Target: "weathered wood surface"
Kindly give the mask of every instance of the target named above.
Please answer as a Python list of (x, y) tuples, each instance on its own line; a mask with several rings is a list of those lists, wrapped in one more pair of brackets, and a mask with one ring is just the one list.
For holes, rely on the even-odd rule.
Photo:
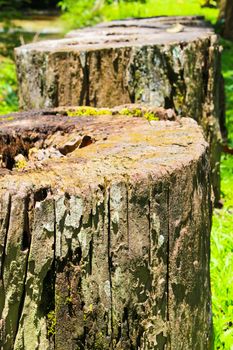
[[(0, 183), (0, 324), (1, 346), (3, 350), (12, 350), (129, 349), (151, 350), (156, 349), (208, 349), (210, 345), (211, 325), (209, 267), (209, 241), (211, 214), (208, 151), (201, 129), (191, 118), (175, 118), (171, 111), (155, 113), (140, 113), (128, 109), (110, 116), (106, 110), (91, 116), (81, 117), (80, 112), (32, 112), (0, 117), (0, 149), (2, 164)], [(165, 120), (155, 121), (159, 113)], [(11, 142), (12, 148), (5, 148)]]
[[(221, 137), (219, 123), (224, 130), (223, 89), (221, 74), (221, 67), (220, 50), (217, 38), (212, 29), (200, 17), (168, 17), (131, 20), (116, 21), (77, 31), (70, 33), (70, 38), (53, 41), (47, 41), (23, 46), (15, 50), (19, 85), (19, 98), (21, 107), (25, 109), (75, 105), (88, 105), (102, 107), (111, 107), (119, 104), (141, 102), (156, 106), (174, 109), (179, 115), (192, 117), (203, 127), (207, 141), (210, 143), (213, 186), (217, 203), (220, 196), (220, 181), (219, 170)], [(176, 27), (177, 22), (181, 23)]]
[[(68, 38), (76, 38), (80, 39), (89, 40), (93, 39), (93, 32), (97, 33), (98, 38), (102, 38), (106, 40), (106, 35), (111, 37), (113, 39), (116, 34), (117, 36), (116, 40), (123, 39), (126, 35), (128, 40), (130, 36), (133, 36), (129, 39), (133, 41), (138, 40), (138, 36), (158, 33), (162, 33), (164, 36), (164, 32), (185, 32), (190, 31), (192, 27), (196, 32), (195, 37), (199, 31), (201, 35), (205, 32), (209, 33), (213, 31), (209, 23), (204, 21), (204, 17), (200, 16), (178, 16), (174, 17), (170, 16), (168, 17), (163, 16), (159, 17), (152, 17), (136, 19), (118, 20), (113, 21), (109, 22), (104, 22), (99, 24), (94, 27), (87, 27), (83, 29), (78, 29), (70, 32), (65, 36)], [(179, 30), (172, 27), (177, 24), (183, 25)]]

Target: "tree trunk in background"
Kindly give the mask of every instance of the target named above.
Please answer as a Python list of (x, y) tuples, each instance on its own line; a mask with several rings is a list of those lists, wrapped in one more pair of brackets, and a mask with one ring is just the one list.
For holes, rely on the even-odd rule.
[(219, 3), (219, 18), (220, 20), (224, 18), (225, 14), (226, 0), (221, 0)]
[(188, 118), (176, 118), (172, 121), (157, 119), (175, 116), (171, 111), (165, 112), (126, 107), (117, 111), (77, 110), (49, 111), (11, 115), (0, 119), (0, 151), (4, 167), (0, 171), (0, 350), (82, 350), (162, 349), (206, 350), (210, 348), (211, 324), (209, 261), (211, 214), (208, 149), (201, 130), (193, 120)]
[[(223, 7), (223, 18), (225, 22), (224, 25), (223, 36), (227, 39), (233, 40), (233, 0), (224, 0), (222, 5)], [(225, 1), (225, 5), (224, 3)]]

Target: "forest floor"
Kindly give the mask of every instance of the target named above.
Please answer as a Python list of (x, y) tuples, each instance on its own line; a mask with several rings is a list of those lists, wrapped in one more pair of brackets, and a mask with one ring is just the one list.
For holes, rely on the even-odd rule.
[[(211, 274), (213, 317), (215, 338), (214, 349), (233, 350), (233, 272), (232, 274), (233, 265), (233, 159), (232, 155), (223, 154), (221, 162), (221, 185), (223, 209), (215, 209), (214, 213), (211, 240)], [(9, 113), (18, 109), (16, 73), (12, 54), (14, 46), (18, 46), (22, 42), (27, 42), (33, 40), (38, 40), (38, 36), (34, 33), (40, 33), (39, 38), (48, 37), (43, 32), (43, 28), (57, 28), (60, 34), (62, 30), (59, 20), (35, 24), (35, 18), (30, 24), (28, 20), (24, 21), (24, 28), (35, 28), (27, 34), (17, 33), (0, 33), (0, 114)], [(158, 6), (156, 11), (152, 11), (152, 6), (143, 9), (142, 5), (138, 8), (132, 6), (127, 9), (123, 8), (120, 10), (111, 11), (108, 16), (110, 19), (126, 17), (126, 13), (130, 16), (148, 16), (161, 14), (173, 15), (204, 14), (212, 23), (216, 18), (217, 10), (203, 10), (196, 6), (197, 1), (190, 0), (188, 7), (173, 5), (167, 0), (158, 0)], [(226, 121), (228, 132), (228, 145), (233, 148), (233, 42), (222, 41), (223, 48), (222, 65), (222, 71), (225, 79), (226, 105)], [(50, 34), (57, 35), (50, 30)], [(184, 0), (180, 0), (179, 2), (183, 4)], [(162, 12), (159, 13), (159, 5)], [(21, 23), (15, 22), (16, 26)]]

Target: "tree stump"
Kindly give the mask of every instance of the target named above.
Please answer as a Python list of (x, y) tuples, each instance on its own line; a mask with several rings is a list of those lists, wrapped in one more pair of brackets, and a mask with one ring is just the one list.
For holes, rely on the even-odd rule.
[(220, 182), (219, 171), (221, 134), (219, 130), (219, 120), (223, 120), (224, 116), (222, 97), (222, 89), (220, 51), (217, 38), (212, 29), (199, 17), (160, 17), (154, 18), (116, 21), (69, 33), (70, 38), (31, 44), (17, 48), (15, 52), (18, 75), (20, 104), (23, 109), (76, 105), (87, 105), (101, 107), (111, 107), (121, 104), (142, 102), (158, 107), (173, 108), (179, 115), (195, 119), (204, 128), (206, 139), (210, 143), (213, 186), (217, 203), (220, 196)]
[(160, 109), (157, 111), (134, 107), (114, 110), (70, 109), (15, 114), (0, 118), (0, 149), (2, 165), (0, 183), (0, 324), (1, 346), (4, 350), (134, 349), (208, 349), (210, 345), (211, 325), (209, 267), (209, 241), (211, 214), (208, 149), (200, 127), (191, 119), (174, 117), (174, 113)]

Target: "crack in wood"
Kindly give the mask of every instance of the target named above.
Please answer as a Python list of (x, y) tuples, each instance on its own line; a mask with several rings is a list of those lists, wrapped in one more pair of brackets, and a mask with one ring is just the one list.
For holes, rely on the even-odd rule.
[(9, 195), (8, 200), (6, 215), (4, 226), (5, 226), (4, 232), (5, 231), (4, 235), (3, 252), (2, 250), (1, 262), (0, 279), (2, 280), (3, 288), (4, 286), (4, 281), (3, 277), (4, 269), (4, 264), (6, 253), (6, 248), (8, 232), (10, 223), (11, 209), (12, 198), (11, 195)]
[(31, 234), (29, 216), (30, 196), (29, 194), (24, 200), (24, 209), (23, 207), (24, 213), (24, 221), (23, 226), (24, 226), (23, 230), (22, 245), (26, 242), (25, 247), (23, 245), (22, 248), (26, 253), (25, 270), (23, 282), (23, 286), (22, 293), (20, 297), (20, 303), (19, 303), (17, 319), (16, 324), (16, 328), (14, 336), (13, 344), (15, 344), (15, 342), (18, 332), (20, 325), (21, 315), (22, 317), (24, 307), (26, 292), (26, 284), (28, 273), (28, 261), (30, 253), (31, 243)]
[(113, 304), (112, 285), (112, 270), (111, 241), (111, 214), (110, 199), (111, 201), (110, 194), (110, 188), (106, 188), (107, 202), (107, 231), (108, 237), (107, 244), (108, 264), (109, 274), (110, 294), (110, 315), (111, 321), (110, 319), (111, 329), (111, 340), (109, 345), (109, 349), (113, 349), (113, 338), (114, 334), (113, 319)]

